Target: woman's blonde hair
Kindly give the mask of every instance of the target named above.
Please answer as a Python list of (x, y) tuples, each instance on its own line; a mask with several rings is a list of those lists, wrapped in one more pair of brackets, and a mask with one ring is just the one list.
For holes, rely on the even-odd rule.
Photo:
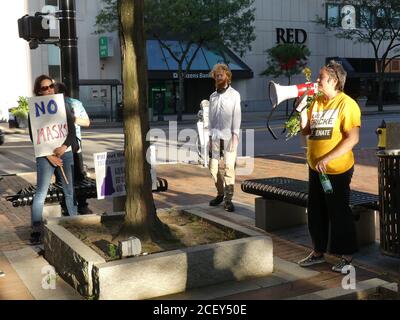
[(215, 73), (220, 70), (223, 70), (227, 76), (228, 80), (228, 83), (231, 84), (232, 77), (232, 73), (228, 66), (226, 64), (220, 63), (218, 63), (214, 65), (212, 71), (211, 69), (210, 75), (214, 80), (215, 78)]
[(323, 67), (326, 71), (331, 79), (336, 79), (337, 83), (335, 89), (339, 91), (343, 91), (345, 85), (347, 74), (348, 73), (344, 70), (343, 66), (334, 60), (330, 60), (328, 64), (327, 64)]

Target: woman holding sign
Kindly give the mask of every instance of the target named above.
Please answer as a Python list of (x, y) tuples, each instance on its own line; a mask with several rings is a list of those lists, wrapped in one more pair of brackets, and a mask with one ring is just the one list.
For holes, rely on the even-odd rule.
[[(68, 108), (66, 108), (67, 124), (68, 132), (64, 142), (49, 155), (36, 157), (37, 173), (37, 183), (36, 194), (33, 201), (31, 214), (32, 224), (31, 242), (34, 244), (40, 243), (42, 234), (42, 215), (45, 200), (52, 177), (55, 172), (62, 184), (65, 200), (69, 215), (77, 215), (77, 208), (74, 199), (74, 186), (73, 179), (74, 165), (72, 148), (76, 148), (77, 144), (74, 121), (73, 116)], [(35, 80), (34, 89), (35, 96), (43, 96), (52, 95), (56, 94), (54, 82), (51, 78), (45, 75), (41, 75)], [(29, 121), (29, 129), (32, 142), (33, 141), (32, 128), (32, 121)]]

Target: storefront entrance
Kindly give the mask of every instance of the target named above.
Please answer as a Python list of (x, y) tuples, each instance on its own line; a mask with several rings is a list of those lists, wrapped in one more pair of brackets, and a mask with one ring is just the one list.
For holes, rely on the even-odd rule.
[(157, 116), (161, 122), (164, 115), (176, 114), (176, 96), (175, 92), (176, 84), (172, 81), (150, 81), (149, 86), (149, 108), (152, 108), (153, 115)]
[[(170, 80), (150, 81), (149, 90), (149, 108), (152, 108), (153, 115), (158, 117), (158, 121), (163, 121), (163, 115), (169, 115), (176, 114), (177, 106), (177, 97), (179, 96), (178, 81)], [(185, 100), (183, 114), (193, 114), (198, 112), (200, 103), (204, 99), (208, 99), (211, 94), (215, 89), (213, 80), (209, 78), (205, 79), (187, 79), (184, 84)]]

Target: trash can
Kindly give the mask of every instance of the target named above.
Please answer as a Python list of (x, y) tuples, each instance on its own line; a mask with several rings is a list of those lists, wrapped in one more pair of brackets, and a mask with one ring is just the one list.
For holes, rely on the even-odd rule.
[(380, 248), (382, 254), (394, 257), (400, 258), (400, 149), (387, 149), (376, 152), (379, 160), (378, 169), (379, 193), (380, 221)]

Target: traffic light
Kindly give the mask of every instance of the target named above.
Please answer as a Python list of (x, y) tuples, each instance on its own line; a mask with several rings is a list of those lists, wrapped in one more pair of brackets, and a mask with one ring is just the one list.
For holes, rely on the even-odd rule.
[(50, 30), (48, 26), (49, 25), (47, 19), (41, 16), (32, 16), (26, 15), (19, 19), (18, 18), (18, 23), (19, 37), (25, 39), (26, 41), (37, 40), (44, 40), (50, 37)]

